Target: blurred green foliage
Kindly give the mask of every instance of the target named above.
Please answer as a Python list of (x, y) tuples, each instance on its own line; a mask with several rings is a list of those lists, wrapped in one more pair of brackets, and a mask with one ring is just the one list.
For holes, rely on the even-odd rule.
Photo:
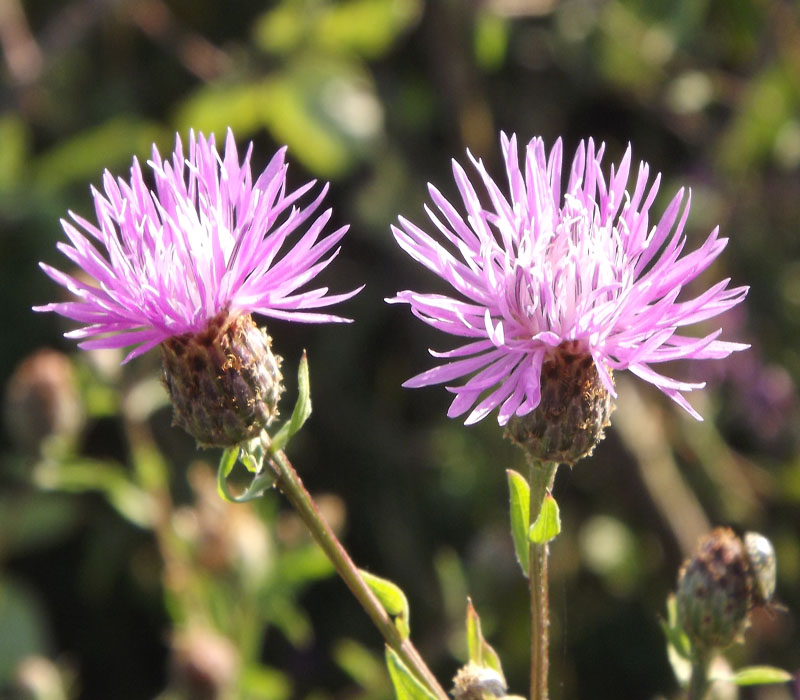
[[(498, 173), (498, 130), (563, 139), (568, 152), (587, 135), (606, 142), (612, 159), (631, 141), (635, 156), (663, 173), (662, 202), (683, 184), (693, 188), (689, 244), (696, 244), (718, 223), (731, 243), (709, 277), (752, 286), (745, 308), (724, 318), (725, 337), (752, 343), (752, 350), (715, 367), (682, 367), (683, 376), (709, 380), (697, 402), (707, 421), (697, 426), (644, 387), (625, 382), (610, 434), (591, 459), (559, 474), (555, 488), (564, 529), (552, 545), (552, 677), (560, 698), (648, 698), (677, 696), (659, 625), (680, 562), (705, 524), (727, 524), (766, 533), (779, 551), (778, 596), (790, 612), (757, 617), (746, 646), (733, 652), (734, 667), (765, 662), (797, 671), (800, 592), (798, 404), (800, 309), (800, 20), (795, 2), (660, 0), (284, 0), (272, 3), (222, 3), (205, 0), (5, 0), (0, 17), (3, 99), (0, 108), (0, 274), (6, 311), (0, 381), (5, 388), (7, 427), (0, 449), (0, 686), (21, 688), (48, 682), (66, 697), (104, 698), (191, 697), (197, 659), (213, 658), (233, 698), (390, 698), (378, 637), (274, 493), (255, 505), (223, 505), (206, 479), (218, 455), (200, 451), (173, 427), (158, 382), (155, 352), (120, 370), (118, 354), (81, 353), (60, 335), (70, 327), (61, 319), (29, 310), (60, 295), (35, 264), (58, 260), (59, 220), (70, 210), (91, 214), (90, 184), (99, 186), (104, 168), (125, 177), (133, 155), (146, 161), (153, 141), (166, 154), (177, 132), (233, 129), (241, 146), (254, 141), (254, 167), (264, 166), (279, 145), (289, 145), (290, 183), (314, 177), (330, 180), (335, 222), (352, 225), (337, 262), (324, 277), (333, 290), (368, 284), (344, 311), (358, 322), (334, 329), (269, 324), (279, 352), (292, 367), (308, 348), (316, 413), (292, 444), (292, 459), (313, 494), (336, 494), (330, 505), (358, 565), (398, 583), (408, 596), (414, 639), (445, 685), (468, 655), (463, 626), (466, 593), (480, 610), (483, 634), (500, 655), (511, 692), (522, 692), (527, 682), (527, 597), (508, 530), (506, 469), (525, 467), (490, 418), (471, 429), (444, 418), (448, 397), (444, 389), (403, 390), (400, 382), (430, 365), (425, 349), (443, 341), (404, 311), (381, 302), (405, 287), (437, 292), (436, 283), (395, 248), (388, 226), (399, 213), (423, 224), (426, 181), (454, 195), (449, 161), (470, 149)], [(73, 385), (60, 410), (80, 419), (49, 422), (20, 403), (12, 373), (42, 345), (67, 353)], [(758, 688), (741, 690), (741, 698), (766, 698)]]

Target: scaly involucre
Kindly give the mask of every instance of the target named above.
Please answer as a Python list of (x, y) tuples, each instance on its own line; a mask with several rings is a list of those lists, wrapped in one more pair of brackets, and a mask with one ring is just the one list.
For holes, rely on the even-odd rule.
[[(342, 317), (308, 310), (329, 306), (355, 295), (359, 290), (329, 296), (327, 287), (298, 291), (331, 262), (348, 227), (321, 235), (332, 214), (330, 208), (313, 218), (328, 189), (326, 185), (307, 206), (294, 206), (314, 185), (314, 181), (287, 193), (285, 147), (278, 151), (254, 184), (250, 166), (252, 144), (240, 164), (233, 135), (229, 129), (222, 157), (217, 151), (214, 138), (190, 133), (186, 158), (178, 136), (172, 158), (163, 160), (154, 145), (150, 162), (154, 190), (148, 189), (138, 160), (134, 159), (129, 182), (105, 172), (102, 192), (92, 188), (97, 224), (70, 212), (71, 221), (61, 221), (71, 245), (59, 242), (58, 249), (83, 272), (78, 279), (43, 263), (41, 267), (55, 281), (66, 288), (78, 299), (34, 308), (38, 311), (52, 311), (86, 325), (65, 335), (81, 340), (81, 348), (114, 348), (136, 345), (124, 361), (143, 353), (168, 338), (203, 331), (209, 321), (221, 313), (255, 313), (274, 318), (308, 322), (348, 321)], [(301, 237), (291, 245), (286, 240), (300, 230)]]
[(680, 393), (705, 386), (666, 377), (654, 371), (651, 365), (679, 359), (717, 359), (748, 346), (717, 340), (721, 330), (694, 339), (678, 332), (684, 327), (714, 317), (745, 299), (747, 287), (729, 288), (726, 278), (694, 298), (677, 301), (682, 289), (710, 266), (728, 242), (714, 229), (699, 249), (683, 254), (690, 196), (679, 189), (656, 225), (649, 227), (649, 213), (658, 190), (660, 175), (649, 185), (649, 165), (640, 163), (632, 193), (626, 189), (631, 167), (631, 147), (605, 180), (601, 166), (604, 145), (596, 150), (592, 140), (579, 146), (570, 169), (566, 191), (561, 195), (562, 145), (559, 139), (548, 156), (540, 137), (529, 142), (521, 168), (515, 136), (500, 139), (508, 181), (507, 194), (492, 180), (481, 161), (468, 154), (486, 193), (479, 196), (462, 167), (453, 160), (453, 170), (466, 217), (431, 184), (428, 191), (438, 211), (425, 208), (439, 235), (434, 237), (404, 218), (392, 229), (397, 242), (411, 257), (452, 285), (453, 296), (405, 291), (386, 301), (409, 303), (413, 314), (429, 325), (466, 341), (450, 352), (430, 352), (445, 363), (409, 379), (403, 386), (418, 387), (464, 379), (462, 385), (446, 387), (456, 395), (447, 414), (452, 418), (469, 412), (465, 423), (475, 423), (497, 408), (499, 424), (505, 425), (513, 415), (523, 416), (539, 406), (542, 364), (558, 345), (572, 340), (591, 356), (606, 390), (616, 396), (610, 370), (628, 370), (659, 388), (696, 418), (701, 418)]

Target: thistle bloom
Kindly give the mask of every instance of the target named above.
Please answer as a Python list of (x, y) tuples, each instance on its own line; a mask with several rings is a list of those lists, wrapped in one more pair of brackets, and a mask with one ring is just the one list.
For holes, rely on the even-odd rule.
[[(325, 287), (300, 292), (338, 253), (337, 245), (347, 230), (346, 226), (323, 236), (332, 211), (315, 214), (327, 191), (326, 185), (308, 205), (298, 206), (297, 201), (314, 186), (313, 182), (287, 192), (285, 148), (278, 151), (254, 183), (250, 166), (252, 144), (240, 164), (233, 135), (229, 129), (223, 155), (218, 154), (214, 139), (190, 133), (187, 158), (179, 136), (171, 159), (163, 159), (154, 145), (150, 162), (154, 190), (148, 189), (138, 160), (133, 160), (130, 181), (103, 174), (104, 193), (92, 188), (97, 224), (70, 212), (71, 221), (61, 221), (71, 245), (58, 243), (60, 251), (83, 272), (86, 282), (42, 263), (45, 273), (72, 293), (76, 299), (34, 308), (38, 311), (53, 311), (85, 325), (66, 334), (85, 349), (133, 347), (125, 362), (161, 344), (167, 385), (180, 415), (176, 394), (187, 381), (195, 386), (181, 401), (187, 410), (195, 408), (199, 395), (210, 393), (222, 378), (220, 391), (232, 395), (213, 398), (253, 407), (248, 435), (269, 418), (280, 391), (279, 359), (269, 354), (270, 338), (256, 328), (249, 314), (306, 322), (349, 321), (317, 310), (351, 297), (361, 289), (332, 296)], [(203, 443), (214, 444), (214, 434), (191, 431)], [(287, 239), (300, 231), (302, 235), (290, 246)], [(224, 439), (238, 441), (236, 429)], [(243, 376), (251, 395), (240, 385)], [(263, 398), (270, 406), (257, 408)]]
[[(447, 387), (455, 396), (447, 415), (454, 418), (468, 412), (466, 424), (476, 423), (497, 408), (500, 426), (545, 405), (549, 394), (558, 397), (558, 377), (553, 377), (552, 367), (583, 366), (576, 387), (588, 387), (586, 371), (591, 370), (601, 391), (615, 397), (612, 370), (628, 370), (659, 388), (697, 419), (702, 419), (681, 394), (705, 386), (662, 376), (651, 365), (679, 359), (717, 359), (748, 346), (718, 340), (719, 330), (695, 339), (681, 334), (682, 327), (712, 318), (744, 300), (747, 287), (729, 288), (725, 279), (694, 298), (678, 301), (682, 288), (707, 269), (728, 243), (715, 229), (699, 249), (682, 255), (686, 239), (683, 233), (691, 197), (679, 189), (656, 225), (649, 227), (650, 209), (658, 191), (660, 175), (649, 185), (649, 165), (640, 163), (632, 194), (626, 188), (631, 167), (631, 147), (605, 179), (601, 165), (604, 147), (581, 143), (572, 162), (566, 191), (561, 194), (562, 146), (559, 139), (547, 157), (543, 141), (537, 137), (528, 144), (520, 167), (516, 137), (502, 134), (501, 142), (508, 183), (507, 194), (491, 179), (483, 163), (469, 154), (486, 194), (479, 196), (462, 167), (454, 160), (453, 169), (466, 217), (431, 184), (428, 191), (438, 211), (425, 207), (440, 240), (401, 217), (393, 232), (398, 243), (409, 255), (452, 285), (453, 295), (402, 291), (388, 302), (409, 304), (413, 314), (429, 325), (465, 340), (451, 351), (430, 353), (445, 362), (408, 380), (403, 386), (420, 387), (463, 379), (460, 385)], [(556, 379), (550, 392), (548, 377)]]

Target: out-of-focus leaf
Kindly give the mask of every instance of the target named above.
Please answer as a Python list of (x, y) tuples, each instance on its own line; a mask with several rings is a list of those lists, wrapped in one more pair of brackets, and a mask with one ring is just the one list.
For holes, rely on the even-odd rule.
[(507, 470), (507, 474), (510, 496), (510, 508), (511, 530), (516, 556), (523, 573), (527, 578), (529, 567), (529, 542), (528, 533), (530, 525), (530, 490), (527, 480), (518, 472), (511, 470)]
[(291, 697), (291, 683), (286, 675), (278, 670), (260, 665), (254, 664), (246, 667), (241, 674), (240, 683), (242, 695), (253, 700), (283, 700)]
[(34, 476), (35, 481), (41, 488), (79, 493), (89, 491), (97, 491), (103, 494), (111, 506), (126, 519), (141, 528), (150, 528), (155, 518), (155, 505), (151, 497), (131, 482), (124, 470), (120, 467), (103, 461), (82, 458), (59, 464), (42, 464), (37, 467)]
[(410, 631), (410, 612), (407, 599), (400, 587), (388, 580), (374, 575), (364, 570), (360, 570), (360, 574), (377, 598), (388, 614), (395, 618), (395, 623), (403, 639), (408, 638)]
[(68, 534), (77, 520), (76, 504), (73, 498), (62, 494), (29, 493), (24, 495), (14, 494), (5, 494), (0, 501), (0, 560), (13, 553), (32, 549), (38, 546), (46, 546)]
[(272, 53), (286, 54), (301, 47), (343, 54), (354, 53), (369, 58), (376, 58), (384, 54), (402, 32), (418, 19), (422, 8), (421, 0), (348, 0), (311, 3), (285, 0), (277, 6), (264, 14), (255, 25), (255, 40), (260, 47)]
[(0, 684), (9, 681), (18, 662), (26, 656), (45, 653), (45, 622), (37, 603), (26, 590), (3, 577), (0, 581)]
[(114, 171), (129, 167), (132, 153), (145, 159), (149, 158), (152, 144), (161, 141), (167, 146), (172, 146), (172, 138), (156, 124), (126, 116), (120, 116), (82, 132), (68, 140), (63, 141), (39, 158), (34, 165), (34, 175), (38, 185), (47, 188), (58, 188), (72, 182), (88, 180), (98, 183), (104, 170)]
[(530, 540), (535, 543), (540, 544), (544, 544), (549, 542), (559, 534), (561, 530), (561, 525), (559, 509), (556, 500), (549, 491), (545, 495), (540, 512), (536, 520), (530, 527)]
[(738, 669), (729, 680), (738, 686), (761, 685), (770, 684), (787, 683), (793, 679), (793, 675), (787, 671), (779, 668), (768, 666), (751, 666)]
[(357, 683), (367, 692), (370, 698), (379, 696), (388, 691), (388, 687), (382, 663), (376, 655), (357, 641), (350, 639), (342, 639), (337, 641), (333, 649), (333, 657), (338, 665)]
[(325, 578), (333, 574), (335, 569), (330, 561), (321, 548), (314, 544), (310, 544), (301, 548), (288, 550), (281, 554), (277, 567), (280, 572), (281, 580), (295, 586)]
[(7, 113), (0, 118), (0, 156), (0, 192), (11, 189), (20, 184), (22, 169), (28, 154), (28, 135), (25, 123), (18, 115)]
[(491, 11), (479, 11), (475, 18), (474, 49), (477, 64), (485, 70), (495, 70), (501, 67), (507, 53), (509, 37), (509, 27), (506, 19)]
[(386, 662), (395, 692), (396, 700), (436, 700), (435, 698), (410, 671), (392, 649), (388, 647), (386, 649)]
[(719, 159), (726, 169), (739, 173), (743, 172), (768, 159), (774, 148), (776, 138), (785, 124), (796, 116), (800, 100), (794, 72), (776, 63), (749, 82), (746, 94), (736, 111), (730, 125), (719, 141)]

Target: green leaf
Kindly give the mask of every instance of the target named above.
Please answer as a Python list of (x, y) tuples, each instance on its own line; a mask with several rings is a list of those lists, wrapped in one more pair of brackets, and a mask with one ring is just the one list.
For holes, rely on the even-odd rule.
[(298, 371), (298, 398), (289, 421), (285, 423), (273, 437), (269, 449), (269, 455), (284, 449), (291, 437), (299, 431), (310, 415), (312, 410), (310, 395), (310, 383), (307, 356), (303, 351)]
[(225, 448), (221, 456), (218, 468), (217, 485), (218, 495), (224, 500), (230, 502), (236, 502), (237, 499), (229, 491), (227, 485), (227, 478), (230, 474), (237, 460), (239, 452), (239, 446)]
[(530, 528), (529, 535), (531, 541), (537, 544), (544, 544), (551, 541), (560, 533), (561, 529), (560, 515), (558, 506), (552, 494), (548, 491), (545, 495), (539, 515), (534, 523)]
[(521, 474), (512, 470), (507, 470), (510, 498), (510, 509), (511, 531), (517, 559), (525, 577), (528, 577), (529, 563), (529, 547), (528, 532), (530, 524), (530, 489), (527, 481)]
[(782, 669), (769, 666), (750, 666), (739, 669), (735, 673), (729, 680), (738, 686), (743, 686), (769, 684), (785, 683), (790, 681), (794, 678), (792, 674)]
[(150, 528), (155, 520), (156, 507), (152, 497), (137, 485), (131, 482), (126, 472), (120, 466), (102, 461), (84, 458), (57, 464), (42, 463), (35, 473), (36, 484), (44, 489), (57, 489), (65, 492), (80, 493), (88, 491), (96, 491), (102, 494), (113, 508), (129, 521), (142, 528)]
[(396, 618), (395, 623), (403, 639), (407, 639), (410, 634), (410, 612), (406, 596), (400, 588), (394, 583), (363, 570), (358, 570), (364, 581), (368, 585), (388, 614)]
[(467, 599), (467, 639), (469, 655), (469, 661), (480, 667), (492, 669), (497, 672), (505, 684), (505, 680), (499, 656), (493, 648), (484, 638), (479, 617), (470, 599)]
[(387, 646), (386, 651), (386, 662), (397, 700), (437, 700), (434, 696), (409, 670), (394, 651)]

